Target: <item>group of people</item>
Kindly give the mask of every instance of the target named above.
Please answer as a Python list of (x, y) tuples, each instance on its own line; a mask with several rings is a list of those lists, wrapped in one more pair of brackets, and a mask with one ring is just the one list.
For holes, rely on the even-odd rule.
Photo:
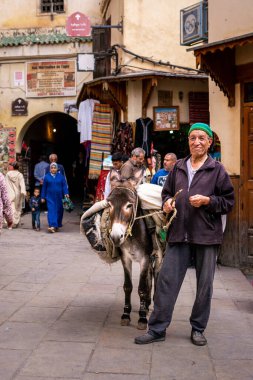
[[(46, 202), (47, 206), (48, 227), (48, 231), (52, 233), (56, 232), (62, 226), (63, 212), (63, 202), (64, 198), (69, 198), (69, 194), (68, 187), (63, 166), (57, 163), (58, 158), (56, 154), (51, 154), (49, 157), (50, 164), (46, 162), (46, 158), (42, 157), (39, 163), (35, 166), (34, 175), (36, 180), (33, 195), (29, 198), (29, 203), (32, 213), (32, 228), (36, 231), (40, 231), (40, 220), (41, 204)], [(19, 170), (19, 162), (14, 162), (10, 165), (13, 169), (8, 171), (5, 176), (0, 172), (0, 191), (1, 195), (0, 204), (0, 230), (5, 220), (9, 229), (19, 227), (21, 215), (27, 193), (23, 175)]]
[[(108, 174), (106, 180), (105, 184), (104, 197), (106, 199), (110, 193), (112, 189), (116, 186), (121, 182), (128, 181), (132, 186), (136, 187), (140, 184), (147, 181), (146, 180), (145, 172), (147, 168), (145, 165), (145, 152), (142, 148), (138, 147), (133, 149), (131, 153), (131, 157), (129, 158), (125, 155), (117, 152), (112, 155), (112, 168)], [(167, 153), (164, 158), (163, 164), (163, 168), (153, 173), (153, 175), (149, 181), (152, 184), (163, 186), (166, 179), (168, 175), (172, 170), (177, 160), (177, 156), (173, 153)]]

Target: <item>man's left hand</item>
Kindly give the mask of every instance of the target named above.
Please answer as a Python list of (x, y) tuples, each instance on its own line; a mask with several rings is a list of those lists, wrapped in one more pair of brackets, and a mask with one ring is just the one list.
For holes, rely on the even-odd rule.
[(201, 207), (203, 205), (208, 205), (210, 202), (210, 198), (202, 195), (196, 194), (196, 195), (189, 197), (189, 201), (192, 206), (195, 207)]

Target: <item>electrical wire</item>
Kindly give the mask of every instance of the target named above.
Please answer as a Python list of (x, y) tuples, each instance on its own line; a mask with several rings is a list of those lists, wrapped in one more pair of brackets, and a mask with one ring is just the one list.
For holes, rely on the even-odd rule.
[(127, 49), (123, 46), (118, 44), (116, 44), (112, 47), (118, 48), (124, 51), (124, 52), (133, 56), (137, 59), (139, 59), (143, 62), (145, 61), (151, 63), (155, 65), (158, 65), (170, 67), (173, 69), (175, 68), (180, 69), (182, 69), (188, 71), (193, 71), (197, 73), (203, 73), (203, 71), (201, 70), (191, 68), (172, 64), (169, 62), (164, 62), (161, 60), (156, 60), (143, 56), (137, 54)]

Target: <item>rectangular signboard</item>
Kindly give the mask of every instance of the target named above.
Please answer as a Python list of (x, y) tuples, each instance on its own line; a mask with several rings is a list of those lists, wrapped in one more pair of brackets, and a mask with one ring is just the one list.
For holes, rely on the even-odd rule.
[(58, 61), (37, 61), (27, 62), (26, 67), (26, 97), (47, 97), (70, 96), (76, 96), (76, 60), (60, 60)]

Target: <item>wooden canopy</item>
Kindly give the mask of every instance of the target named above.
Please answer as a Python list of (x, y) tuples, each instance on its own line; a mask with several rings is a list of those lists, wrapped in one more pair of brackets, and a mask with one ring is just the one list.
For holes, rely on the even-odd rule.
[[(228, 105), (231, 107), (235, 105), (235, 85), (240, 79), (240, 67), (235, 65), (235, 49), (238, 47), (253, 43), (253, 33), (235, 37), (224, 40), (202, 45), (194, 48), (188, 49), (188, 51), (194, 51), (194, 55), (196, 56), (196, 63), (199, 68), (209, 74), (222, 91), (228, 98)], [(243, 64), (244, 68), (244, 73), (246, 68)]]
[(146, 70), (146, 71), (126, 73), (115, 76), (110, 76), (97, 78), (89, 82), (84, 83), (77, 100), (77, 104), (79, 107), (80, 102), (88, 98), (94, 98), (109, 104), (118, 111), (122, 111), (127, 118), (127, 82), (130, 81), (142, 80), (142, 117), (146, 117), (146, 113), (151, 95), (155, 87), (157, 87), (158, 79), (164, 79), (168, 78), (179, 79), (207, 79), (206, 74), (194, 70), (188, 73), (153, 71)]

